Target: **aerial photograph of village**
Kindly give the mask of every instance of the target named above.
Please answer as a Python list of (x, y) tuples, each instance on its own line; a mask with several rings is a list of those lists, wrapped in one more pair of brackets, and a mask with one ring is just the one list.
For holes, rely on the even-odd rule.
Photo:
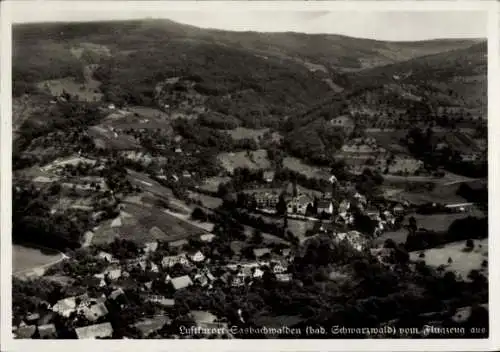
[[(20, 21), (12, 26), (12, 330), (14, 339), (267, 339), (485, 338), (489, 337), (488, 224), (487, 33), (484, 13), (437, 14), (364, 13), (363, 21), (378, 21), (367, 34), (348, 29), (347, 20), (357, 23), (356, 14), (325, 12), (297, 13), (282, 11), (275, 13), (209, 15), (190, 13), (155, 18), (144, 16)], [(456, 35), (452, 31), (458, 21), (463, 25)], [(466, 18), (471, 28), (467, 36), (463, 24)]]

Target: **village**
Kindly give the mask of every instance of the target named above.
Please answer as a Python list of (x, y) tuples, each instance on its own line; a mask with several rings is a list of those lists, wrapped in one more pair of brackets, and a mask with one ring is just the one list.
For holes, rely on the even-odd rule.
[[(290, 338), (283, 329), (298, 329), (295, 338), (341, 338), (320, 333), (327, 326), (383, 328), (387, 326), (414, 327), (481, 327), (481, 336), (488, 336), (488, 189), (486, 85), (486, 40), (448, 40), (440, 42), (396, 42), (290, 32), (276, 34), (211, 30), (170, 21), (146, 19), (100, 23), (20, 25), (16, 30), (13, 70), (12, 240), (12, 333), (16, 339), (191, 339)], [(352, 338), (374, 337), (358, 332)]]

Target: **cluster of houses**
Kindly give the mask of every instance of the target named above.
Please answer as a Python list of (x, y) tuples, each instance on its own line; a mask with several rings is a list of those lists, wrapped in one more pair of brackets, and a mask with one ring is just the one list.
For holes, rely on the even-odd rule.
[[(141, 317), (133, 326), (145, 337), (149, 336), (171, 322), (168, 309), (175, 307), (174, 293), (194, 285), (200, 286), (210, 290), (216, 285), (222, 285), (226, 287), (243, 287), (263, 278), (266, 272), (272, 273), (278, 282), (288, 282), (293, 279), (287, 269), (293, 257), (290, 248), (282, 249), (280, 253), (274, 253), (268, 248), (257, 248), (253, 250), (255, 260), (237, 264), (219, 265), (215, 267), (207, 257), (199, 250), (193, 252), (183, 251), (154, 260), (152, 255), (158, 251), (159, 245), (157, 241), (144, 243), (142, 255), (135, 259), (119, 260), (110, 253), (101, 251), (94, 255), (95, 260), (108, 263), (103, 271), (81, 280), (81, 287), (96, 288), (91, 292), (99, 292), (97, 297), (90, 297), (88, 293), (81, 294), (82, 290), (68, 291), (73, 293), (51, 305), (47, 301), (39, 311), (26, 317), (14, 329), (14, 335), (18, 338), (60, 338), (54, 317), (58, 316), (76, 322), (74, 332), (79, 339), (112, 338), (114, 329), (108, 319), (110, 304), (118, 303), (121, 309), (127, 309), (127, 289), (134, 289), (144, 301), (153, 303), (165, 313), (152, 317)], [(194, 320), (201, 326), (216, 326), (224, 330), (225, 323), (221, 323), (208, 312), (194, 312)], [(146, 282), (138, 282), (130, 277), (137, 269), (145, 273), (157, 273), (156, 277)], [(205, 234), (203, 240), (210, 243), (214, 235)], [(210, 319), (198, 319), (195, 317), (208, 314)], [(159, 284), (163, 287), (160, 291), (154, 288)]]

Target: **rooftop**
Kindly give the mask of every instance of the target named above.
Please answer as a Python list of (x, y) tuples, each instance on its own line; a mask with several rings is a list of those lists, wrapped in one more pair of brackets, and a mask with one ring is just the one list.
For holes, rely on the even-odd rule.
[(106, 321), (106, 323), (97, 324), (79, 328), (75, 329), (76, 334), (79, 339), (94, 339), (100, 337), (100, 338), (107, 337), (111, 337), (113, 333), (113, 329), (110, 323)]

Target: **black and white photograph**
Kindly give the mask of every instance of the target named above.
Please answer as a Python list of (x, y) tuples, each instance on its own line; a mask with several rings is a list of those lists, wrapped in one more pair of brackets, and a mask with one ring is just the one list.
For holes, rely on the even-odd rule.
[(8, 117), (11, 140), (1, 140), (12, 157), (9, 184), (11, 200), (2, 198), (2, 205), (11, 204), (8, 238), (2, 231), (2, 257), (8, 250), (11, 269), (2, 275), (2, 300), (11, 295), (8, 323), (12, 340), (116, 340), (121, 339), (220, 340), (454, 340), (458, 351), (462, 340), (487, 340), (493, 333), (490, 323), (491, 274), (498, 269), (489, 264), (488, 147), (488, 49), (489, 23), (491, 7), (451, 8), (424, 6), (384, 10), (384, 2), (371, 7), (350, 8), (258, 6), (253, 10), (234, 3), (212, 8), (196, 3), (178, 8), (165, 2), (145, 3), (74, 1), (51, 6), (39, 2), (10, 3), (11, 72), (9, 76), (11, 117), (2, 115), (2, 126)]

